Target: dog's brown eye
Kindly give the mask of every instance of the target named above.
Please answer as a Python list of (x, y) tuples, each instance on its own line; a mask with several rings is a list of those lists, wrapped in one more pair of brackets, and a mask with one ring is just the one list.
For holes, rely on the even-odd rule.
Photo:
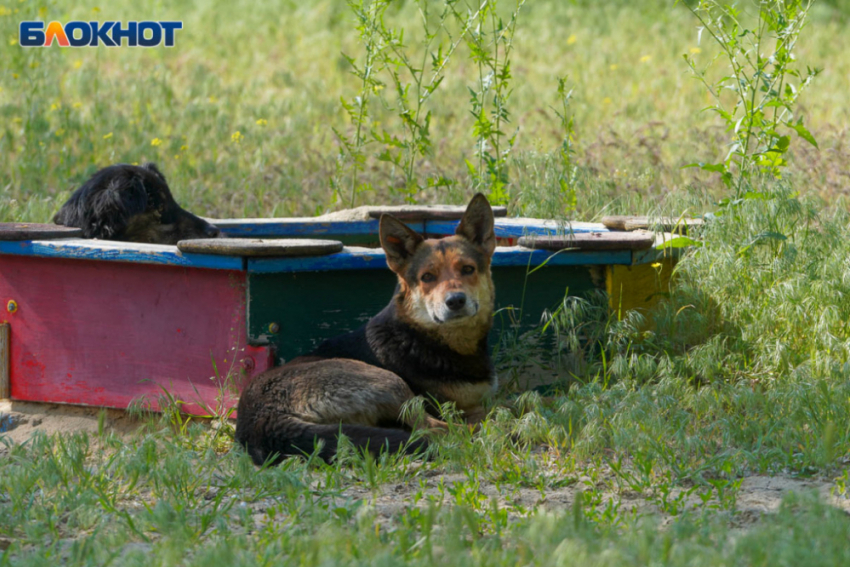
[(470, 265), (467, 265), (462, 267), (461, 274), (464, 275), (470, 275), (475, 272), (475, 267)]
[(425, 283), (429, 283), (435, 281), (436, 277), (432, 273), (426, 272), (420, 277), (421, 281)]

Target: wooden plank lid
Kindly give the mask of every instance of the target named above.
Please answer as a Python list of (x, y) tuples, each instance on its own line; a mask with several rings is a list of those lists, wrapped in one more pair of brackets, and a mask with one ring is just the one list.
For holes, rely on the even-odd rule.
[(340, 252), (343, 248), (342, 242), (333, 240), (305, 239), (264, 239), (242, 238), (216, 238), (212, 239), (204, 239), (184, 240), (177, 243), (178, 249), (182, 252), (202, 254), (255, 257), (308, 256), (314, 256), (325, 255)]
[(568, 249), (585, 250), (640, 250), (647, 249), (653, 246), (655, 239), (652, 233), (640, 231), (641, 232), (602, 232), (576, 233), (554, 236), (524, 236), (519, 239), (519, 245), (535, 249), (558, 250)]
[[(463, 216), (467, 208), (466, 206), (434, 205), (413, 206), (404, 205), (400, 206), (380, 206), (370, 207), (368, 213), (370, 218), (378, 219), (384, 214), (390, 214), (400, 220), (410, 222), (414, 221), (433, 220), (460, 220)], [(504, 206), (492, 206), (494, 217), (507, 217), (507, 208)]]
[[(363, 206), (352, 209), (347, 209), (325, 214), (314, 218), (325, 221), (348, 221), (378, 219), (384, 214), (390, 214), (400, 220), (407, 222), (434, 220), (460, 220), (466, 210), (466, 206), (436, 205), (402, 205), (398, 206)], [(495, 217), (507, 217), (507, 208), (503, 206), (493, 206), (492, 209)]]
[(666, 217), (631, 216), (607, 216), (602, 218), (602, 224), (607, 228), (614, 230), (627, 231), (658, 228), (666, 232), (686, 232), (691, 228), (701, 227), (705, 222), (701, 219)]
[(82, 229), (73, 227), (67, 227), (53, 224), (31, 223), (0, 223), (0, 240), (7, 241), (18, 241), (41, 240), (64, 238), (73, 238), (82, 236)]

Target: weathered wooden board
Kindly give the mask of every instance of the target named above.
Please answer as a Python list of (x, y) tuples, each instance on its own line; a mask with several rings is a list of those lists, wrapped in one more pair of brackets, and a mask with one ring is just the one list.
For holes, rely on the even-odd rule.
[(612, 230), (626, 231), (639, 230), (662, 230), (666, 232), (675, 232), (686, 233), (689, 229), (701, 227), (704, 223), (703, 219), (664, 217), (633, 216), (607, 216), (602, 218), (602, 224), (606, 227)]
[[(281, 238), (286, 237), (323, 238), (343, 241), (345, 245), (359, 243), (366, 241), (377, 241), (379, 221), (374, 219), (351, 221), (336, 221), (322, 220), (320, 216), (313, 218), (259, 218), (237, 219), (207, 219), (218, 227), (225, 236), (232, 238), (238, 237), (249, 238)], [(424, 229), (424, 222), (407, 223), (413, 230), (420, 231)]]
[[(218, 381), (232, 371), (237, 387), (242, 380), (271, 366), (270, 349), (248, 346), (245, 328), (245, 273), (236, 271), (188, 269), (178, 267), (0, 255), (0, 301), (14, 300), (19, 308), (3, 315), (11, 325), (11, 399), (124, 408), (140, 397), (156, 398), (165, 387), (176, 397), (191, 403), (200, 400), (213, 408), (220, 393)], [(184, 408), (193, 413), (202, 410), (196, 403)], [(225, 387), (226, 404), (234, 402)]]
[(196, 239), (177, 242), (177, 248), (182, 252), (231, 256), (250, 257), (283, 257), (306, 256), (320, 256), (340, 252), (343, 248), (343, 242), (333, 240), (311, 239), (260, 239), (238, 238), (216, 238), (212, 239)]
[[(375, 206), (366, 208), (369, 218), (378, 219), (384, 214), (389, 214), (400, 220), (408, 222), (430, 220), (460, 220), (463, 216), (466, 210), (466, 206), (428, 205), (417, 206), (407, 205), (400, 206)], [(494, 217), (507, 217), (507, 208), (503, 206), (492, 206)]]
[[(567, 233), (608, 232), (608, 229), (599, 223), (573, 222), (563, 222), (552, 220), (525, 218), (497, 218), (495, 222), (495, 232), (498, 239), (516, 239), (523, 236), (532, 235), (555, 235)], [(454, 233), (459, 221), (444, 221), (434, 220), (425, 222), (425, 233), (432, 235), (449, 235)]]
[[(346, 245), (360, 245), (370, 242), (377, 243), (379, 221), (368, 216), (362, 220), (329, 220), (325, 217), (229, 219), (207, 219), (222, 230), (227, 237), (265, 238), (298, 237), (321, 238), (340, 240)], [(566, 232), (605, 232), (609, 230), (599, 223), (573, 222), (569, 223), (531, 218), (496, 218), (495, 229), (498, 238), (508, 239), (533, 234), (562, 234)], [(458, 224), (458, 220), (433, 220), (407, 221), (406, 224), (412, 229), (423, 234), (441, 236), (453, 234)]]
[[(325, 339), (358, 328), (387, 305), (396, 287), (396, 277), (385, 265), (383, 269), (349, 270), (343, 272), (249, 273), (248, 332), (251, 344), (274, 344), (280, 360), (284, 361), (309, 352)], [(522, 332), (538, 325), (544, 309), (556, 309), (568, 292), (572, 295), (583, 294), (595, 287), (592, 269), (586, 266), (547, 266), (527, 276), (528, 268), (523, 265), (502, 268), (493, 271), (497, 297), (497, 310), (501, 310), (495, 321), (491, 342), (496, 341), (504, 331), (513, 330), (515, 322)]]
[(9, 241), (44, 240), (62, 238), (72, 238), (82, 236), (82, 229), (51, 224), (31, 223), (0, 223), (0, 240)]
[[(351, 247), (345, 247), (341, 253), (326, 256), (297, 258), (248, 258), (248, 271), (252, 273), (273, 273), (312, 272), (387, 269), (385, 254), (382, 249)], [(531, 268), (545, 263), (552, 266), (573, 266), (619, 264), (633, 264), (633, 253), (628, 250), (600, 251), (577, 251), (568, 253), (558, 253), (546, 250), (533, 250), (522, 247), (498, 247), (493, 255), (492, 265), (495, 271), (507, 267), (520, 267)]]
[(166, 245), (83, 239), (65, 239), (59, 240), (11, 242), (0, 240), (0, 255), (19, 255), (36, 257), (73, 259), (128, 263), (151, 264), (230, 270), (240, 270), (244, 267), (242, 257), (232, 257), (181, 253), (176, 246)]
[(655, 241), (653, 233), (642, 232), (607, 232), (577, 233), (553, 236), (524, 236), (519, 239), (519, 244), (532, 249), (580, 251), (629, 250), (641, 250), (651, 248)]

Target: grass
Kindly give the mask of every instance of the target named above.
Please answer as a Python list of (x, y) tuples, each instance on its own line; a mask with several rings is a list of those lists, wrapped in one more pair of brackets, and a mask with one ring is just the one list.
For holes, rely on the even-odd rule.
[[(513, 57), (512, 123), (521, 129), (509, 167), (511, 212), (554, 217), (565, 215), (557, 154), (563, 135), (557, 115), (557, 78), (567, 74), (572, 84), (578, 219), (655, 210), (716, 214), (699, 238), (704, 244), (678, 263), (675, 288), (650, 319), (632, 313), (620, 322), (608, 316), (601, 297), (569, 298), (551, 317), (548, 340), (525, 336), (499, 350), (499, 371), (508, 378), (528, 371), (557, 350), (558, 389), (501, 398), (479, 434), (456, 427), (427, 461), (386, 456), (376, 462), (347, 450), (334, 465), (292, 458), (278, 468), (256, 469), (240, 450), (229, 450), (220, 433), (165, 413), (128, 439), (111, 434), (38, 436), (24, 446), (0, 446), (0, 565), (350, 564), (567, 565), (846, 565), (850, 524), (846, 514), (850, 444), (850, 219), (843, 196), (847, 64), (844, 3), (819, 5), (796, 53), (803, 62), (826, 69), (802, 101), (807, 124), (820, 142), (820, 152), (792, 142), (791, 168), (778, 183), (755, 179), (746, 200), (719, 205), (720, 181), (680, 165), (723, 156), (726, 135), (712, 117), (698, 112), (708, 101), (681, 61), (682, 52), (712, 58), (712, 45), (699, 44), (688, 11), (665, 5), (537, 1), (523, 7)], [(158, 160), (186, 208), (211, 216), (303, 215), (339, 206), (330, 187), (339, 151), (330, 127), (350, 128), (338, 100), (359, 88), (339, 53), (359, 54), (346, 4), (337, 0), (312, 4), (190, 4), (144, 8), (144, 17), (183, 19), (174, 50), (23, 50), (9, 44), (19, 20), (37, 16), (39, 7), (25, 1), (0, 10), (0, 153), (0, 220), (46, 221), (72, 188), (98, 167), (116, 161)], [(419, 164), (420, 175), (449, 177), (455, 184), (415, 195), (421, 201), (464, 201), (472, 183), (463, 160), (473, 158), (472, 126), (466, 109), (471, 70), (461, 57), (450, 69), (432, 108), (433, 154)], [(816, 483), (827, 493), (789, 492), (778, 508), (753, 517), (746, 485), (756, 474)], [(403, 176), (370, 157), (363, 175), (376, 190), (360, 196), (364, 203), (400, 200)], [(44, 3), (47, 19), (107, 19), (90, 6)], [(109, 6), (109, 19), (141, 18), (141, 8), (118, 1)], [(400, 2), (390, 17), (415, 29), (412, 4)], [(392, 128), (397, 117), (376, 107), (373, 113)]]
[[(114, 2), (100, 8), (67, 2), (13, 2), (0, 13), (0, 89), (0, 189), (0, 220), (47, 220), (70, 191), (98, 168), (113, 162), (159, 161), (180, 202), (190, 209), (212, 217), (310, 214), (338, 206), (330, 186), (340, 148), (331, 128), (352, 132), (339, 98), (355, 96), (360, 86), (341, 53), (363, 58), (351, 14), (344, 0), (323, 0), (313, 3), (187, 3), (163, 5)], [(524, 6), (513, 44), (511, 123), (505, 131), (520, 128), (509, 170), (512, 210), (547, 216), (564, 214), (552, 181), (553, 152), (559, 148), (563, 132), (556, 117), (558, 77), (567, 76), (571, 87), (579, 177), (577, 218), (590, 219), (606, 212), (646, 212), (673, 196), (715, 195), (721, 186), (714, 176), (680, 167), (695, 161), (715, 162), (726, 153), (724, 132), (714, 116), (699, 111), (710, 103), (698, 82), (689, 77), (681, 55), (689, 52), (701, 63), (714, 57), (716, 48), (704, 39), (698, 46), (694, 21), (685, 8), (656, 3), (571, 3), (537, 0)], [(843, 12), (825, 4), (816, 6), (811, 24), (816, 33), (804, 33), (796, 55), (803, 62), (826, 70), (803, 100), (801, 110), (822, 148), (821, 152), (794, 144), (793, 171), (826, 199), (842, 193), (846, 160), (844, 78), (848, 74)], [(461, 47), (431, 103), (433, 154), (418, 163), (421, 178), (444, 176), (455, 184), (447, 189), (425, 189), (414, 196), (421, 202), (464, 201), (471, 181), (464, 160), (474, 160), (473, 120), (468, 111), (468, 91), (477, 75)], [(14, 44), (20, 19), (134, 19), (142, 10), (146, 17), (184, 20), (174, 49), (22, 49)], [(371, 146), (364, 178), (375, 190), (360, 196), (358, 203), (400, 201), (403, 175), (374, 157), (383, 147)], [(400, 2), (390, 10), (390, 21), (416, 34), (416, 14), (412, 2)], [(400, 117), (375, 105), (373, 117), (391, 132), (402, 135)]]
[[(569, 298), (551, 321), (561, 345), (561, 388), (546, 396), (529, 391), (509, 402), (502, 398), (478, 434), (456, 426), (427, 461), (387, 455), (376, 461), (348, 450), (331, 466), (312, 459), (290, 459), (280, 467), (257, 470), (242, 451), (222, 442), (221, 433), (169, 413), (147, 417), (140, 434), (122, 439), (113, 434), (37, 436), (26, 445), (8, 447), (0, 460), (0, 539), (10, 543), (0, 564), (39, 565), (47, 563), (144, 565), (203, 564), (348, 564), (569, 565), (573, 564), (846, 565), (848, 474), (845, 457), (850, 453), (850, 363), (848, 271), (850, 216), (842, 206), (831, 210), (818, 201), (796, 196), (780, 184), (727, 210), (702, 233), (703, 246), (680, 262), (676, 289), (649, 321), (633, 315), (616, 322), (597, 306), (603, 298)], [(753, 494), (746, 485), (757, 474), (797, 482), (777, 508), (753, 512)], [(500, 373), (509, 372), (515, 363), (540, 361), (532, 340), (500, 354)], [(820, 488), (820, 494), (805, 489), (805, 481)]]

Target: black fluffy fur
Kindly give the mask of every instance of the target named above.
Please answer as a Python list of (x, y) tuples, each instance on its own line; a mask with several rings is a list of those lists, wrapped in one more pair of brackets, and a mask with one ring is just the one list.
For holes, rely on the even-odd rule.
[[(480, 341), (477, 352), (472, 355), (462, 355), (398, 318), (396, 302), (401, 301), (401, 296), (396, 295), (388, 306), (361, 327), (353, 331), (324, 341), (310, 356), (326, 358), (344, 358), (358, 360), (390, 371), (403, 378), (416, 395), (430, 394), (419, 387), (422, 383), (444, 383), (455, 384), (468, 382), (475, 383), (488, 381), (494, 372), (486, 336)], [(447, 400), (437, 399), (440, 404)]]
[[(240, 399), (236, 428), (236, 440), (245, 447), (254, 462), (260, 466), (270, 458), (274, 464), (288, 456), (312, 454), (318, 439), (324, 440), (318, 456), (328, 462), (335, 456), (340, 431), (349, 437), (353, 445), (376, 455), (381, 451), (414, 453), (423, 451), (428, 445), (427, 439), (421, 437), (411, 442), (411, 433), (398, 423), (386, 423), (386, 428), (347, 424), (330, 425), (311, 423), (279, 409), (286, 406), (286, 400), (296, 394), (288, 381), (280, 379), (278, 374), (287, 371), (298, 372), (290, 366), (320, 360), (355, 360), (392, 372), (402, 378), (415, 395), (426, 395), (426, 408), (436, 416), (440, 409), (434, 404), (446, 402), (432, 391), (423, 391), (422, 385), (439, 383), (456, 384), (468, 382), (475, 383), (488, 381), (494, 372), (486, 337), (480, 343), (476, 355), (462, 355), (397, 318), (396, 302), (401, 299), (397, 296), (382, 311), (357, 330), (326, 340), (313, 353), (294, 360), (288, 365), (262, 375), (250, 384)], [(257, 400), (267, 400), (272, 403), (257, 403)]]
[(176, 244), (179, 240), (218, 237), (220, 232), (217, 227), (181, 208), (173, 198), (165, 177), (153, 163), (147, 163), (141, 166), (118, 164), (101, 169), (75, 191), (54, 217), (53, 222), (60, 225), (81, 228), (85, 238), (166, 244)]

